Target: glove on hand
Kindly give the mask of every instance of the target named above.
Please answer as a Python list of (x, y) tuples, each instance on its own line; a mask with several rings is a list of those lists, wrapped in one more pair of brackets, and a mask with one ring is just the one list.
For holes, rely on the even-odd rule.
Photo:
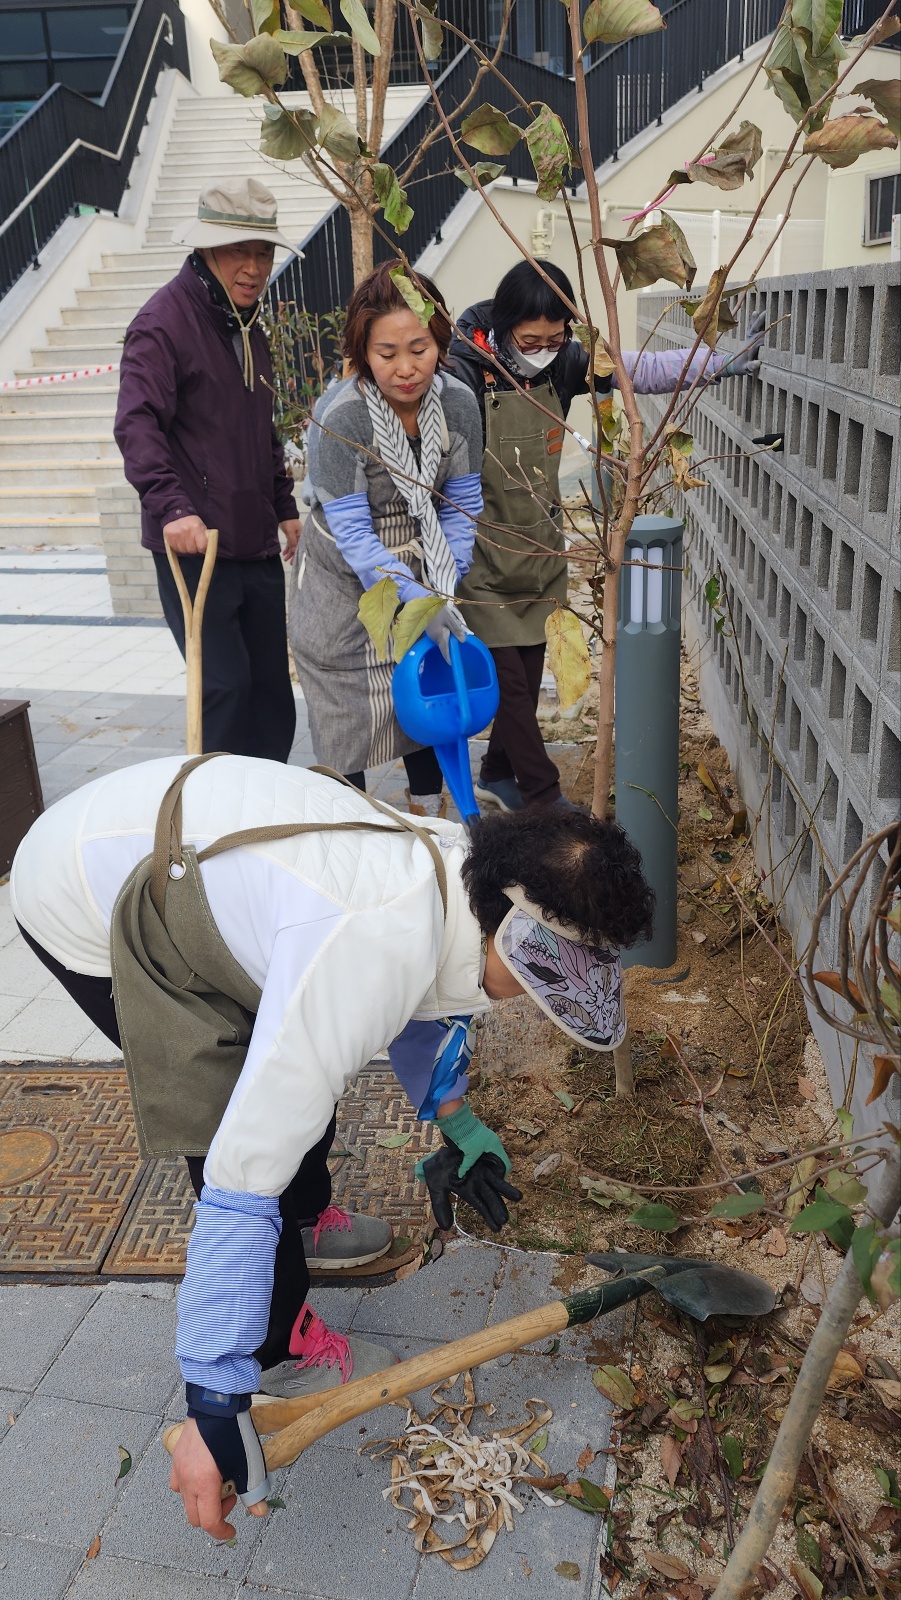
[[(510, 1170), (511, 1163), (498, 1136), (476, 1117), (468, 1103), (464, 1103), (457, 1111), (438, 1119), (438, 1126), (446, 1142), (458, 1149), (463, 1158), (459, 1166), (459, 1177), (464, 1179), (481, 1155), (489, 1154), (501, 1160), (505, 1177)], [(423, 1179), (425, 1159), (416, 1166), (416, 1175)]]
[(249, 1507), (265, 1500), (272, 1492), (260, 1441), (250, 1416), (251, 1395), (223, 1395), (188, 1382), (186, 1389), (188, 1416), (196, 1421), (201, 1437), (209, 1450), (224, 1481), (233, 1483), (238, 1497)]
[(747, 347), (731, 358), (721, 370), (720, 376), (755, 375), (760, 367), (759, 352), (763, 342), (763, 332), (766, 326), (767, 316), (766, 311), (760, 311), (749, 322), (745, 336)]
[(466, 637), (468, 630), (457, 607), (451, 603), (447, 603), (426, 625), (425, 631), (429, 638), (437, 644), (445, 660), (450, 662), (449, 638), (452, 633), (461, 643)]
[(453, 1214), (450, 1197), (454, 1193), (474, 1208), (496, 1233), (508, 1221), (508, 1212), (505, 1200), (516, 1202), (522, 1198), (521, 1191), (505, 1181), (503, 1164), (495, 1154), (486, 1153), (477, 1158), (465, 1178), (460, 1176), (461, 1150), (449, 1141), (444, 1148), (417, 1165), (417, 1175), (423, 1177), (428, 1187), (434, 1216), (440, 1229), (447, 1230), (453, 1226)]

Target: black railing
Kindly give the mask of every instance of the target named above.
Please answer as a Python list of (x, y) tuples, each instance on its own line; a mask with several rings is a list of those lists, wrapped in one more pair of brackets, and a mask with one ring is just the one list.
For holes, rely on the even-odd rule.
[(59, 83), (47, 91), (0, 142), (0, 295), (4, 294), (30, 265), (37, 265), (40, 252), (65, 219), (79, 204), (117, 212), (161, 69), (174, 66), (189, 75), (184, 19), (176, 0), (138, 0), (102, 98), (94, 101)]
[[(774, 30), (784, 9), (784, 0), (673, 0), (665, 8), (667, 30), (606, 49), (587, 70), (590, 135), (595, 165), (615, 157), (623, 146), (691, 92), (702, 91), (706, 80)], [(303, 242), (304, 261), (291, 258), (274, 278), (268, 294), (274, 309), (279, 300), (291, 300), (320, 315), (346, 303), (353, 285), (347, 213), (336, 204)], [(408, 197), (415, 211), (409, 230), (397, 241), (414, 262), (439, 232), (464, 191), (452, 170), (456, 160), (444, 133), (431, 145), (416, 168)], [(562, 117), (573, 138), (576, 132), (574, 80), (504, 52), (497, 65), (526, 102), (544, 102)], [(382, 158), (400, 172), (436, 121), (430, 98), (412, 114), (383, 149)], [(472, 82), (477, 66), (474, 50), (466, 48), (434, 80), (445, 108), (459, 104)], [(847, 37), (867, 30), (885, 8), (876, 0), (846, 0), (841, 32)], [(522, 113), (515, 96), (492, 75), (484, 77), (469, 109), (489, 100), (522, 124)], [(518, 182), (536, 177), (527, 149), (521, 142), (505, 160), (507, 175)], [(487, 15), (485, 0), (463, 0), (472, 23)], [(392, 254), (389, 243), (376, 232), (373, 255), (377, 263)], [(459, 7), (448, 6), (448, 15), (459, 14)]]

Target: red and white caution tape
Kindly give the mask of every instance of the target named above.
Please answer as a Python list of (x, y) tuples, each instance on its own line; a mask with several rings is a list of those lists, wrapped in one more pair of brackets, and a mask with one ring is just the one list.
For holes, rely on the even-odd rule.
[(20, 389), (51, 384), (58, 384), (91, 376), (99, 375), (119, 370), (119, 363), (100, 365), (57, 374), (44, 374), (30, 378), (0, 381), (0, 390)]

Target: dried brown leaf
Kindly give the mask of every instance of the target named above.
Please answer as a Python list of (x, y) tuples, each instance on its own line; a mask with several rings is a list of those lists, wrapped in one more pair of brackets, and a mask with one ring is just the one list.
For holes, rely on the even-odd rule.
[(690, 1568), (680, 1558), (655, 1551), (646, 1552), (645, 1560), (651, 1567), (665, 1577), (677, 1581), (686, 1579), (693, 1576)]
[(675, 1485), (682, 1462), (682, 1449), (677, 1440), (670, 1435), (665, 1435), (660, 1444), (660, 1455), (661, 1463), (671, 1489)]
[(842, 1349), (837, 1356), (827, 1383), (827, 1392), (831, 1392), (857, 1382), (863, 1378), (864, 1374), (860, 1364), (850, 1352)]
[(86, 1559), (91, 1560), (95, 1559), (99, 1555), (101, 1548), (101, 1537), (99, 1533), (93, 1539), (86, 1552)]

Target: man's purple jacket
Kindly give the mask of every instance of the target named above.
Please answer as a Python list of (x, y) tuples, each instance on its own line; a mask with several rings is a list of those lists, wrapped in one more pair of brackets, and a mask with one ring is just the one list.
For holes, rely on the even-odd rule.
[(178, 276), (152, 296), (126, 330), (114, 434), (123, 457), (126, 476), (141, 496), (143, 547), (163, 553), (163, 525), (192, 514), (219, 530), (218, 559), (259, 560), (279, 553), (278, 523), (298, 517), (291, 484), (272, 420), (272, 368), (266, 337), (257, 326), (251, 332), (255, 377), (253, 391), (246, 389), (225, 311), (213, 303), (206, 285), (186, 260)]

